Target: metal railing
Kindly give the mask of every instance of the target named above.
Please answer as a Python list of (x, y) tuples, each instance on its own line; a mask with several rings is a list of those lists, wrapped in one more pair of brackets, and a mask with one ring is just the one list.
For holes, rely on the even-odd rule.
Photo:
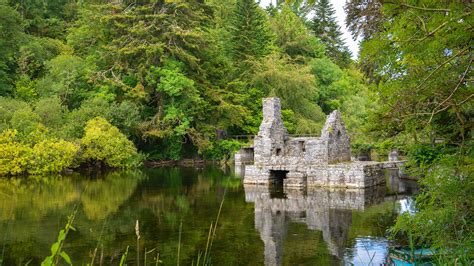
[[(226, 137), (229, 139), (242, 140), (253, 140), (255, 137), (255, 135), (231, 135)], [(320, 137), (320, 135), (318, 134), (289, 134), (289, 137), (294, 137), (292, 138), (299, 137)]]

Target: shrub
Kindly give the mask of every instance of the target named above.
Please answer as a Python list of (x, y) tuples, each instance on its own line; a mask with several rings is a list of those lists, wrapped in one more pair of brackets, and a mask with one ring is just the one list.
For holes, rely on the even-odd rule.
[(67, 168), (71, 167), (77, 154), (79, 147), (73, 143), (67, 141), (61, 140), (55, 140), (47, 139), (49, 140), (44, 140), (38, 143), (33, 147), (30, 160), (31, 164), (28, 170), (29, 174), (44, 174), (49, 173), (60, 172)]
[(26, 173), (42, 175), (41, 174), (55, 173), (60, 172), (66, 168), (71, 167), (78, 151), (79, 147), (73, 143), (62, 140), (45, 139), (40, 141), (32, 147), (18, 141), (17, 130), (5, 130), (0, 136), (0, 175), (16, 175)]
[(29, 158), (31, 153), (31, 148), (28, 146), (20, 143), (16, 141), (17, 131), (8, 129), (0, 134), (0, 175), (15, 175), (24, 173), (26, 170), (29, 162)]
[(88, 121), (85, 128), (85, 133), (81, 141), (82, 158), (85, 162), (90, 163), (98, 162), (106, 165), (112, 167), (126, 168), (136, 166), (140, 163), (140, 157), (133, 143), (127, 139), (125, 135), (120, 132), (118, 128), (112, 125), (105, 119), (101, 117), (97, 117)]
[(235, 140), (222, 140), (213, 144), (212, 148), (205, 151), (204, 155), (208, 158), (216, 160), (220, 160), (222, 159), (227, 161), (228, 160), (239, 150), (242, 144), (239, 141)]
[[(392, 238), (404, 238), (409, 239), (413, 246), (425, 246), (438, 251), (437, 260), (445, 261), (439, 265), (469, 265), (473, 258), (474, 250), (474, 177), (473, 170), (474, 160), (472, 154), (466, 155), (455, 154), (439, 156), (435, 162), (429, 165), (429, 172), (419, 181), (422, 188), (421, 192), (416, 198), (416, 206), (418, 210), (414, 215), (406, 213), (398, 217), (396, 224), (390, 230)], [(431, 155), (423, 158), (433, 159)]]
[(371, 153), (369, 152), (373, 149), (373, 145), (369, 143), (357, 142), (355, 142), (351, 144), (351, 151), (355, 154), (356, 154)]

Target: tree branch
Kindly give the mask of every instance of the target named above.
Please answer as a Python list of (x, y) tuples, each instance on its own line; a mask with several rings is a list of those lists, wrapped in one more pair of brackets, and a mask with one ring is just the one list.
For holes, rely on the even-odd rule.
[(452, 60), (458, 57), (463, 54), (466, 51), (470, 48), (468, 47), (465, 48), (446, 60), (437, 67), (425, 77), (422, 81), (415, 89), (418, 93), (419, 90), (430, 77), (435, 73), (442, 67), (448, 63)]
[(398, 3), (390, 1), (386, 1), (383, 3), (389, 4), (398, 5), (402, 7), (409, 8), (426, 11), (441, 12), (452, 12), (450, 11), (452, 10), (448, 9), (430, 8), (420, 7), (415, 6), (404, 3)]
[(433, 119), (434, 115), (448, 108), (451, 105), (447, 105), (446, 107), (439, 110), (436, 110), (440, 107), (448, 101), (449, 101), (456, 91), (457, 91), (464, 80), (471, 66), (473, 60), (472, 56), (461, 78), (456, 86), (449, 96), (439, 104), (432, 110), (430, 118), (428, 122), (428, 124), (431, 123), (432, 119)]

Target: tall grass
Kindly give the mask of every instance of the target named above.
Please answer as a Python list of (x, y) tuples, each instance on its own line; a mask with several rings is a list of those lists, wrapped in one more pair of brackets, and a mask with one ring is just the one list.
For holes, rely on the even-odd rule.
[[(212, 246), (216, 233), (217, 226), (221, 213), (225, 197), (226, 191), (224, 191), (224, 195), (221, 201), (217, 216), (215, 222), (216, 223), (211, 223), (208, 234), (205, 251), (203, 256), (202, 252), (199, 252), (196, 264), (195, 263), (196, 266), (203, 265), (210, 265), (211, 263), (211, 254)], [(191, 265), (194, 265), (194, 261), (193, 264)]]
[[(63, 245), (70, 230), (76, 231), (73, 225), (78, 209), (76, 205), (74, 208), (73, 214), (69, 216), (65, 228), (60, 230), (57, 240), (51, 247), (51, 255), (44, 259), (41, 265), (44, 266), (51, 266), (58, 265), (61, 258), (67, 265), (72, 265), (72, 261), (68, 254), (62, 250)], [(220, 203), (217, 215), (215, 221), (211, 222), (208, 232), (206, 244), (204, 251), (200, 251), (197, 256), (195, 264), (193, 259), (192, 265), (200, 266), (201, 265), (211, 265), (211, 256), (213, 243), (216, 235), (217, 227), (222, 212), (226, 191), (224, 191), (224, 195)], [(157, 247), (147, 251), (146, 247), (143, 253), (144, 265), (148, 265), (147, 257), (154, 252), (157, 255), (152, 257), (156, 266), (162, 263), (159, 251)], [(139, 220), (135, 221), (136, 249), (137, 259), (136, 264), (140, 266), (140, 241), (141, 237)], [(183, 226), (183, 222), (181, 219), (179, 230), (179, 235), (177, 251), (177, 266), (180, 266)], [(91, 261), (86, 265), (95, 265), (96, 261), (95, 261), (99, 247), (106, 222), (104, 221), (97, 245), (93, 251)], [(127, 259), (129, 255), (129, 250), (130, 246), (127, 246), (124, 253), (122, 254), (119, 265), (123, 266), (127, 265)], [(103, 256), (103, 247), (102, 245), (99, 262), (102, 266)]]

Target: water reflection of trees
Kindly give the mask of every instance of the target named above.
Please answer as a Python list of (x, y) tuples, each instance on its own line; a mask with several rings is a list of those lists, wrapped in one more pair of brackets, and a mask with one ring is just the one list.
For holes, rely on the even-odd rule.
[[(271, 191), (253, 191), (245, 188), (245, 196), (248, 202), (255, 202), (255, 206), (245, 202), (240, 180), (223, 174), (218, 168), (211, 167), (202, 169), (176, 168), (149, 169), (138, 172), (114, 172), (95, 177), (75, 175), (66, 177), (0, 179), (0, 241), (6, 240), (5, 265), (18, 264), (33, 259), (31, 264), (37, 265), (48, 252), (50, 247), (75, 205), (79, 207), (75, 224), (78, 230), (69, 236), (64, 248), (78, 265), (90, 262), (89, 255), (97, 246), (99, 254), (103, 250), (104, 264), (117, 264), (126, 247), (130, 246), (129, 259), (134, 262), (136, 241), (134, 225), (136, 220), (140, 220), (140, 250), (158, 248), (165, 265), (176, 263), (179, 229), (182, 220), (181, 262), (190, 265), (200, 251), (205, 249), (210, 223), (215, 220), (221, 201), (225, 193), (225, 199), (214, 242), (212, 260), (215, 265), (262, 264), (270, 252), (269, 245), (273, 245), (273, 252), (280, 254), (276, 258), (284, 264), (303, 263), (314, 260), (321, 264), (339, 263), (338, 258), (348, 244), (352, 243), (357, 235), (382, 235), (386, 224), (390, 223), (394, 203), (380, 203), (380, 197), (375, 193), (344, 193), (323, 190), (285, 191), (284, 199), (275, 198)], [(250, 230), (255, 227), (259, 230)]]
[(90, 182), (90, 180), (81, 182), (81, 185), (84, 189), (81, 198), (82, 208), (87, 218), (91, 220), (101, 220), (116, 212), (121, 205), (130, 197), (135, 190), (141, 177), (141, 171), (123, 171), (121, 172), (111, 172), (104, 177)]
[[(100, 230), (96, 230), (96, 221), (100, 220), (117, 211), (121, 204), (128, 199), (135, 189), (139, 179), (139, 173), (129, 172), (111, 172), (101, 177), (89, 179), (77, 174), (65, 177), (58, 176), (0, 179), (0, 232), (5, 233), (0, 236), (5, 242), (7, 258), (15, 258), (14, 264), (24, 263), (32, 258), (32, 264), (38, 264), (48, 252), (51, 245), (57, 236), (59, 229), (63, 227), (67, 220), (67, 216), (71, 214), (75, 206), (79, 206), (79, 212), (76, 220), (78, 231), (72, 233), (71, 241), (78, 235), (83, 243), (89, 243), (97, 239)], [(72, 244), (67, 241), (66, 248)]]

